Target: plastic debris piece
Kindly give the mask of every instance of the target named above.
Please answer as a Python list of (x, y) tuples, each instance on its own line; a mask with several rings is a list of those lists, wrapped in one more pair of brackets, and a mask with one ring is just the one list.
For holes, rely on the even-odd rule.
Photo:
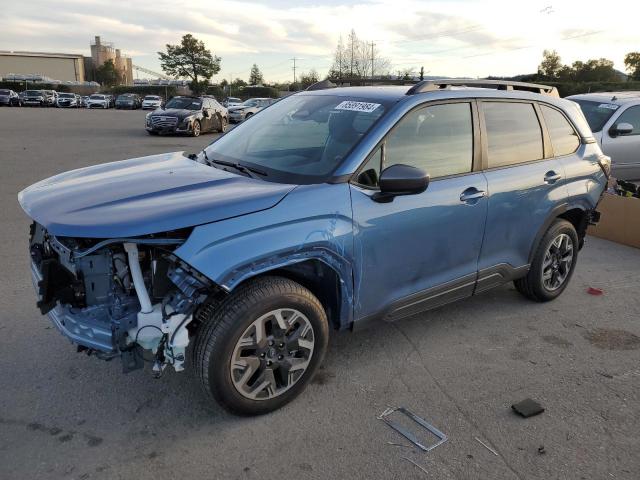
[[(385, 422), (388, 426), (392, 428), (402, 435), (413, 444), (423, 451), (428, 452), (446, 442), (448, 438), (446, 434), (443, 433), (420, 417), (403, 407), (387, 407), (377, 418)], [(395, 412), (399, 412), (415, 422), (422, 428), (427, 430), (439, 440), (434, 445), (426, 446), (419, 441), (413, 433), (403, 426), (395, 422), (391, 421), (388, 417)]]
[(511, 406), (514, 411), (523, 417), (526, 418), (537, 415), (545, 411), (545, 410), (539, 403), (534, 400), (528, 398)]
[(604, 293), (604, 291), (602, 289), (594, 287), (590, 287), (587, 289), (587, 293), (591, 295), (598, 296), (603, 295)]
[(407, 457), (401, 457), (404, 459), (408, 461), (417, 467), (425, 473), (429, 474), (428, 473), (428, 471), (423, 467), (414, 461)]
[(477, 437), (474, 437), (477, 442), (478, 442), (488, 450), (496, 456), (500, 456), (499, 455), (496, 451), (481, 440)]

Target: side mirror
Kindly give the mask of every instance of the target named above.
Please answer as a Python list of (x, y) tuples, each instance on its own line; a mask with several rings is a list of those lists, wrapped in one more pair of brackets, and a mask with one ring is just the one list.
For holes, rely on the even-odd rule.
[(634, 128), (633, 125), (623, 122), (618, 124), (617, 124), (612, 127), (609, 132), (612, 137), (615, 137), (621, 135), (627, 135), (633, 132)]
[(430, 178), (428, 174), (422, 170), (412, 166), (401, 164), (395, 164), (383, 170), (380, 175), (379, 182), (380, 192), (378, 192), (371, 198), (378, 202), (391, 202), (395, 196), (409, 195), (422, 193), (428, 186)]

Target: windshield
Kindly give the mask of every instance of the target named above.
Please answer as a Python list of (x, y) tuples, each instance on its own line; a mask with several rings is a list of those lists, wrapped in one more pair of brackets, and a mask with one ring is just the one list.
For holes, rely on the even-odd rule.
[(38, 90), (27, 90), (26, 92), (25, 90), (25, 95), (42, 95), (42, 92)]
[(254, 99), (249, 99), (242, 103), (243, 106), (252, 107), (257, 105), (258, 103), (258, 101)]
[(8, 90), (0, 90), (0, 95), (5, 96), (6, 96), (10, 95), (10, 91)]
[(170, 100), (165, 106), (166, 109), (179, 109), (196, 110), (200, 110), (202, 103), (200, 99), (188, 98), (182, 97), (178, 97)]
[(66, 93), (61, 93), (57, 95), (61, 98), (74, 98), (75, 96), (74, 94)]
[(580, 105), (581, 108), (592, 131), (596, 132), (600, 131), (613, 114), (619, 107), (619, 105), (594, 101), (580, 100), (572, 100)]
[(118, 96), (117, 100), (126, 100), (128, 101), (133, 100), (133, 95), (127, 94), (122, 95)]
[(102, 95), (92, 95), (91, 94), (90, 99), (100, 100), (103, 100), (105, 97)]
[(143, 99), (146, 100), (154, 101), (159, 100), (159, 97), (157, 96), (147, 96)]
[(249, 121), (241, 124), (207, 147), (206, 152), (209, 160), (220, 159), (226, 161), (239, 162), (267, 171), (267, 180), (289, 183), (315, 183), (324, 181), (386, 111), (389, 105), (385, 102), (339, 96), (303, 94), (286, 98), (264, 109)]

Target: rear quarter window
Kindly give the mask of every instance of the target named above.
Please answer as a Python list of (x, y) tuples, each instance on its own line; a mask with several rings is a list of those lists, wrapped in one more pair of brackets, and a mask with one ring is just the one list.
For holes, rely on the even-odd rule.
[(555, 109), (541, 104), (541, 108), (555, 156), (569, 155), (575, 152), (579, 146), (580, 141), (574, 129), (562, 113)]
[(533, 105), (529, 103), (491, 102), (483, 102), (482, 106), (487, 133), (488, 155), (488, 167), (493, 168), (517, 164), (542, 159), (543, 155), (542, 130)]

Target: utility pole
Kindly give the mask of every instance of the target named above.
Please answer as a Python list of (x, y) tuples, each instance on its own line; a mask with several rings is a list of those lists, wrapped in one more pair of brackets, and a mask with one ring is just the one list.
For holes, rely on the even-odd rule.
[(353, 77), (353, 73), (354, 53), (354, 37), (355, 33), (353, 29), (350, 36), (351, 51), (350, 64), (350, 81), (352, 81)]
[(371, 79), (373, 82), (374, 70), (374, 49), (375, 43), (372, 41), (370, 45), (371, 45)]
[(293, 71), (294, 81), (293, 80), (294, 87), (297, 82), (296, 71), (296, 61), (301, 59), (295, 57), (291, 59), (293, 62)]
[(423, 81), (424, 79), (424, 68), (425, 67), (421, 66), (420, 71), (420, 81)]
[(338, 50), (339, 48), (339, 74), (340, 82), (342, 82), (342, 65), (343, 61), (342, 59), (343, 49), (342, 36), (340, 36), (340, 40)]

